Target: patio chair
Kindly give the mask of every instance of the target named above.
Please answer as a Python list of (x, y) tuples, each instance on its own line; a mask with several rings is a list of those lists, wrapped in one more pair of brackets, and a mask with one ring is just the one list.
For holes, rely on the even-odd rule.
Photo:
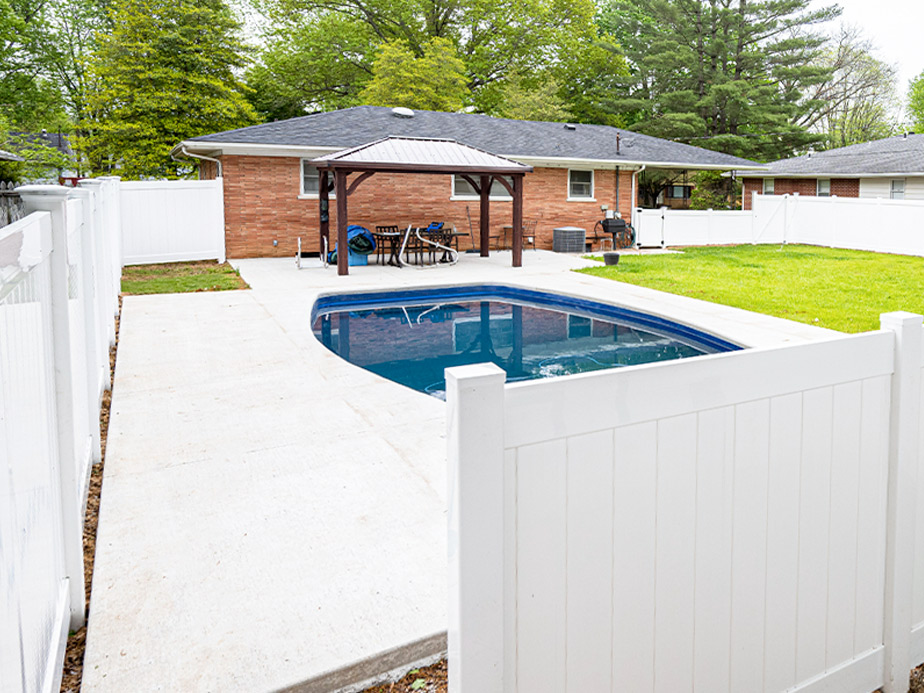
[(377, 245), (377, 255), (379, 264), (384, 264), (386, 249), (389, 253), (388, 264), (396, 264), (397, 248), (397, 243), (400, 242), (401, 232), (397, 225), (377, 225), (373, 234)]

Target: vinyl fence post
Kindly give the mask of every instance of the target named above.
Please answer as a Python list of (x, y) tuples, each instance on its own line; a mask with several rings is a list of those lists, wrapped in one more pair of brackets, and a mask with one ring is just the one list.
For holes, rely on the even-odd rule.
[(54, 367), (56, 423), (60, 500), (62, 513), (64, 561), (70, 600), (70, 629), (75, 630), (83, 625), (85, 618), (85, 609), (82, 531), (82, 511), (79, 507), (73, 395), (73, 375), (71, 366), (70, 325), (68, 300), (67, 209), (68, 189), (61, 186), (31, 185), (18, 188), (27, 214), (36, 211), (50, 211), (52, 226), (52, 250), (50, 256), (50, 267), (53, 361)]
[(449, 607), (448, 642), (449, 690), (453, 693), (503, 693), (504, 629), (504, 563), (504, 464), (503, 429), (505, 372), (494, 364), (477, 364), (446, 369), (447, 399), (448, 481), (448, 585)]
[(80, 291), (84, 309), (85, 359), (87, 386), (87, 402), (88, 428), (91, 438), (92, 462), (98, 464), (101, 460), (101, 445), (99, 419), (99, 413), (104, 389), (102, 374), (104, 365), (101, 360), (99, 321), (100, 292), (99, 271), (97, 264), (94, 244), (96, 234), (94, 209), (95, 205), (95, 193), (87, 189), (77, 188), (72, 191), (71, 195), (81, 199), (82, 203), (81, 209), (83, 218), (80, 225), (82, 280)]
[(917, 473), (918, 460), (922, 354), (922, 316), (905, 312), (895, 312), (880, 315), (881, 328), (895, 334), (895, 364), (891, 384), (889, 447), (884, 623), (885, 665), (884, 693), (906, 693), (909, 689), (909, 675), (912, 663), (910, 656), (913, 601)]
[(111, 390), (111, 379), (109, 365), (109, 347), (114, 344), (115, 334), (115, 322), (110, 317), (110, 311), (113, 304), (118, 305), (118, 296), (112, 281), (113, 276), (111, 242), (107, 225), (104, 183), (101, 179), (84, 179), (79, 182), (79, 188), (94, 192), (92, 209), (93, 223), (93, 239), (95, 256), (94, 271), (96, 275), (97, 303), (97, 316), (99, 323), (99, 346), (104, 367), (103, 383), (106, 390)]

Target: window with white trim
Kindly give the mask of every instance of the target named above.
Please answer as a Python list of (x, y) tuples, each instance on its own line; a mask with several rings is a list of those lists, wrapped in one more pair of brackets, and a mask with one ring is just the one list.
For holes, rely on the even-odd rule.
[(775, 195), (775, 178), (763, 178), (763, 188), (762, 193), (766, 195)]
[[(452, 175), (452, 197), (462, 199), (479, 199), (479, 196), (472, 185), (459, 174)], [(499, 200), (512, 200), (512, 197), (504, 185), (496, 180), (493, 180), (491, 186), (489, 195), (490, 199)], [(512, 188), (513, 180), (511, 176), (501, 176)], [(480, 175), (471, 177), (480, 184)]]
[(890, 187), (890, 199), (905, 199), (905, 179), (892, 179)]
[(817, 179), (816, 186), (816, 195), (820, 197), (827, 197), (831, 195), (831, 183), (830, 179)]
[(568, 173), (569, 177), (568, 186), (568, 200), (593, 199), (594, 195), (594, 174), (593, 170), (587, 170), (569, 169)]
[[(310, 160), (301, 159), (301, 184), (300, 195), (317, 197), (319, 194), (319, 169), (315, 166), (310, 164)], [(331, 186), (329, 197), (334, 199), (335, 195)], [(333, 179), (332, 174), (329, 174), (329, 184), (332, 186)]]

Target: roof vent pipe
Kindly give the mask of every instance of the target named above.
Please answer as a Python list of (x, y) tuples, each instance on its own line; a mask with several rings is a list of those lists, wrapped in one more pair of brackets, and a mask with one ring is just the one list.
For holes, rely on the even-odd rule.
[(617, 131), (616, 136), (616, 154), (620, 156), (620, 145), (621, 137), (619, 133)]
[(414, 111), (408, 108), (402, 107), (393, 107), (392, 112), (393, 116), (401, 118), (413, 118), (415, 115)]

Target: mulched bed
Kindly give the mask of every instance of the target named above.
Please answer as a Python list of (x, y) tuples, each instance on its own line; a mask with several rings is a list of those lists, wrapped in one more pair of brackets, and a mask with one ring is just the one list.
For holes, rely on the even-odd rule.
[(397, 682), (372, 687), (362, 693), (444, 693), (448, 692), (447, 661), (444, 659), (428, 667), (413, 670)]
[[(399, 681), (367, 689), (364, 693), (421, 693), (444, 693), (448, 692), (447, 663), (445, 659), (432, 666), (412, 671)], [(911, 671), (911, 682), (910, 693), (924, 693), (924, 664)]]
[[(85, 599), (87, 616), (89, 617), (90, 595), (93, 574), (97, 528), (104, 467), (106, 456), (111, 399), (111, 390), (104, 393), (100, 415), (101, 453), (102, 463), (92, 466), (83, 535), (85, 583)], [(64, 663), (61, 693), (80, 693), (86, 642), (86, 624), (77, 631), (69, 634)], [(110, 348), (110, 377), (114, 380), (115, 367), (120, 325), (120, 319), (117, 315), (115, 319), (115, 345)], [(122, 301), (120, 296), (119, 307), (120, 314)]]

